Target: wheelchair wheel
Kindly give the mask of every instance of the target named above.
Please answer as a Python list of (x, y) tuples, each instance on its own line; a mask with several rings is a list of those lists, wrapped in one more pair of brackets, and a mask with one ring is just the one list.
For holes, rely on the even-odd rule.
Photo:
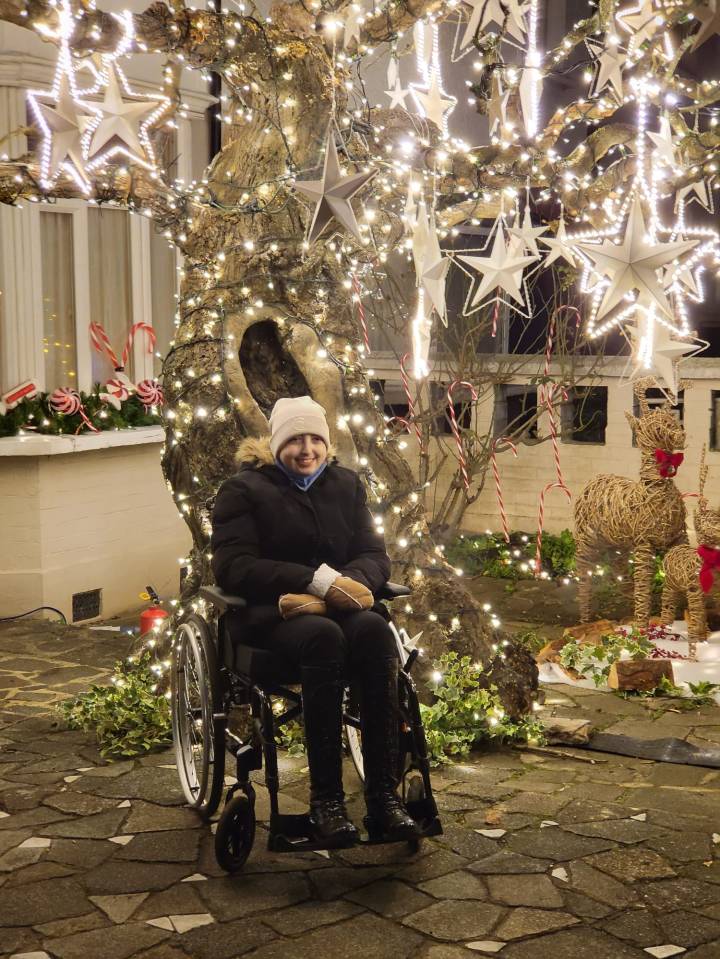
[(237, 793), (226, 806), (218, 822), (215, 838), (215, 852), (217, 861), (221, 868), (230, 873), (235, 873), (243, 867), (253, 846), (255, 835), (255, 818), (254, 807), (247, 797)]
[(222, 794), (225, 757), (225, 723), (219, 673), (214, 643), (207, 624), (200, 616), (192, 614), (180, 626), (176, 634), (173, 660), (171, 697), (173, 735), (178, 773), (186, 801), (205, 818), (210, 818), (217, 808)]

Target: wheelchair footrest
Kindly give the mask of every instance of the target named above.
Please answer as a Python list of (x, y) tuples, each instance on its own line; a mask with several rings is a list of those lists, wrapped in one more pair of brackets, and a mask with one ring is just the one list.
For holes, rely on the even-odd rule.
[(271, 819), (268, 841), (268, 850), (275, 852), (309, 851), (320, 850), (326, 848), (326, 844), (317, 843), (312, 836), (312, 830), (308, 814), (280, 814)]
[(408, 800), (405, 805), (410, 816), (420, 825), (424, 837), (428, 837), (443, 834), (442, 826), (440, 821), (436, 804), (434, 798), (430, 797), (417, 800)]

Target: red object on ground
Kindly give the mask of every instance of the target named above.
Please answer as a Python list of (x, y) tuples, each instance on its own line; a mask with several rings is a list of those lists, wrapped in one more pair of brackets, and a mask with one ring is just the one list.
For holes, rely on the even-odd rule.
[(140, 636), (144, 635), (151, 631), (155, 626), (159, 626), (168, 615), (168, 612), (159, 606), (155, 605), (142, 611), (140, 618)]

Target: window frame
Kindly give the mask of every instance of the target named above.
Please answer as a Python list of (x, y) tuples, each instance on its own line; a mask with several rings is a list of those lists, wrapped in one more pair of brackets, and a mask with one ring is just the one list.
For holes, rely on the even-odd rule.
[[(568, 402), (561, 405), (561, 439), (562, 443), (583, 446), (607, 446), (608, 413), (609, 397), (609, 386), (602, 384), (593, 384), (591, 385), (582, 385), (571, 388), (568, 392)], [(585, 402), (585, 398), (579, 395), (582, 390), (586, 393), (593, 391), (604, 391), (604, 413), (603, 440), (581, 439), (576, 435), (582, 431), (575, 428), (575, 415), (577, 402)]]

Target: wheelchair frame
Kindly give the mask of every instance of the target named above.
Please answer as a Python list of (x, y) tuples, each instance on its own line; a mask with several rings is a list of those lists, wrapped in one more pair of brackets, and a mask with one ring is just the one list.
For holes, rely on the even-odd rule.
[[(255, 836), (255, 791), (250, 777), (253, 770), (265, 769), (265, 783), (270, 799), (270, 825), (267, 848), (275, 853), (326, 848), (312, 839), (308, 814), (292, 815), (280, 813), (277, 744), (278, 728), (303, 714), (301, 691), (275, 682), (263, 682), (234, 670), (220, 660), (219, 652), (225, 648), (225, 615), (248, 605), (242, 598), (228, 595), (216, 587), (201, 587), (200, 596), (218, 612), (217, 628), (213, 629), (199, 612), (188, 615), (178, 628), (174, 642), (171, 691), (173, 734), (178, 773), (187, 802), (205, 819), (210, 819), (219, 807), (225, 783), (225, 752), (230, 752), (236, 760), (236, 782), (226, 790), (225, 805), (216, 828), (215, 851), (219, 866), (231, 873), (241, 869), (251, 851)], [(431, 787), (428, 756), (416, 689), (409, 672), (419, 653), (404, 646), (404, 631), (398, 631), (386, 613), (400, 652), (400, 751), (402, 766), (397, 775), (408, 812), (419, 824), (424, 837), (443, 833)], [(343, 716), (352, 757), (362, 780), (359, 746), (360, 720), (346, 700)], [(228, 717), (232, 706), (249, 706), (252, 723), (249, 736), (243, 740), (228, 728)], [(411, 590), (388, 582), (377, 598), (389, 600), (408, 595)], [(273, 708), (274, 696), (291, 705), (278, 715)], [(360, 845), (387, 841), (360, 838)], [(414, 840), (409, 845), (416, 850), (420, 840)]]

